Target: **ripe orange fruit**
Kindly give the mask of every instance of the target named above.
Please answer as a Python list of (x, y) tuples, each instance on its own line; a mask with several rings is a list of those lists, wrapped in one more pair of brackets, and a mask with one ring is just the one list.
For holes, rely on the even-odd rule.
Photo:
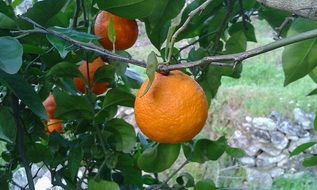
[(48, 118), (54, 118), (54, 113), (56, 109), (56, 103), (54, 97), (51, 95), (49, 95), (45, 100), (43, 103), (43, 105), (48, 115)]
[(135, 101), (135, 114), (136, 122), (141, 131), (149, 138), (160, 143), (176, 144), (191, 140), (195, 136), (201, 131), (206, 121), (208, 113), (208, 105), (205, 94), (199, 84), (187, 75), (179, 71), (171, 71), (168, 76), (157, 73), (155, 74), (155, 78), (148, 92), (143, 96), (144, 91), (149, 81), (145, 81), (138, 92)]
[(48, 132), (51, 133), (54, 131), (60, 133), (62, 130), (62, 125), (61, 120), (55, 119), (50, 119), (47, 124), (48, 126)]
[[(94, 62), (88, 64), (89, 70), (89, 84), (91, 91), (97, 95), (104, 93), (107, 89), (107, 86), (110, 84), (106, 82), (104, 83), (94, 83), (94, 75), (97, 70), (98, 69), (103, 66), (105, 66), (105, 64), (101, 58), (99, 57), (92, 61)], [(76, 87), (79, 92), (85, 93), (85, 85), (84, 81), (80, 78), (75, 78), (74, 81)], [(88, 82), (87, 66), (85, 60), (79, 67), (80, 72), (82, 73), (86, 81)]]
[(113, 49), (113, 45), (108, 36), (108, 31), (109, 21), (111, 18), (114, 25), (116, 39), (115, 42), (115, 49), (118, 50), (124, 50), (129, 48), (132, 47), (136, 40), (138, 35), (138, 28), (137, 24), (135, 20), (130, 20), (117, 16), (105, 11), (101, 11), (97, 16), (95, 21), (94, 30), (95, 35), (102, 37), (99, 42), (100, 42), (103, 47), (108, 50), (112, 50)]

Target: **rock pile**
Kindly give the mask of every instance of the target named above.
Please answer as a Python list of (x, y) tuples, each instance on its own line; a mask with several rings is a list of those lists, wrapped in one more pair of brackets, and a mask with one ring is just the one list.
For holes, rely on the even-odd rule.
[(241, 148), (246, 152), (246, 156), (240, 159), (240, 163), (246, 170), (248, 183), (264, 186), (271, 186), (273, 179), (286, 173), (293, 173), (304, 169), (301, 163), (305, 157), (317, 153), (317, 146), (310, 148), (303, 154), (297, 155), (299, 156), (290, 157), (290, 153), (298, 146), (306, 142), (317, 141), (317, 136), (314, 134), (313, 123), (315, 116), (313, 113), (304, 113), (301, 109), (297, 108), (293, 110), (294, 119), (292, 120), (282, 118), (279, 113), (273, 111), (269, 117), (255, 117), (257, 118), (246, 117), (246, 122), (242, 124), (240, 128), (235, 131), (229, 142), (231, 146)]

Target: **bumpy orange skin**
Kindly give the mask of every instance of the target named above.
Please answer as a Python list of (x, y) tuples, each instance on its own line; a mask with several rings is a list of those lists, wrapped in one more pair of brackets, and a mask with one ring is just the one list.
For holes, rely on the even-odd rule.
[[(105, 66), (104, 62), (103, 61), (100, 57), (97, 57), (93, 62), (88, 64), (89, 70), (89, 86), (90, 86), (93, 93), (97, 95), (104, 93), (107, 89), (107, 86), (110, 84), (106, 82), (104, 83), (94, 83), (94, 75), (97, 70), (98, 69), (103, 66)], [(79, 92), (85, 93), (85, 85), (84, 81), (80, 78), (75, 78), (74, 81), (76, 87)], [(86, 62), (84, 62), (79, 66), (79, 70), (83, 75), (86, 81), (88, 81), (87, 67)]]
[(149, 81), (144, 82), (137, 94), (135, 102), (135, 114), (136, 122), (141, 131), (150, 139), (162, 143), (173, 144), (185, 142), (190, 140), (200, 132), (206, 121), (208, 113), (208, 105), (206, 97), (202, 89), (196, 81), (180, 71), (171, 71), (168, 76), (156, 73), (155, 78), (148, 92), (143, 97), (142, 95)]
[(112, 50), (113, 49), (113, 45), (109, 38), (108, 37), (108, 29), (110, 17), (112, 20), (114, 25), (115, 31), (116, 40), (115, 43), (115, 49), (118, 50), (124, 50), (129, 48), (133, 46), (136, 41), (138, 34), (138, 28), (137, 24), (135, 20), (130, 20), (117, 16), (105, 11), (101, 11), (97, 16), (95, 21), (94, 30), (95, 35), (102, 37), (99, 42), (104, 48), (108, 50)]
[(50, 119), (47, 123), (47, 129), (49, 133), (53, 133), (53, 131), (57, 132), (58, 133), (62, 132), (63, 128), (63, 123), (62, 125), (61, 120), (57, 119)]
[(44, 108), (45, 108), (48, 115), (48, 118), (54, 118), (54, 113), (56, 109), (56, 103), (54, 97), (51, 95), (49, 95), (45, 100), (43, 103)]

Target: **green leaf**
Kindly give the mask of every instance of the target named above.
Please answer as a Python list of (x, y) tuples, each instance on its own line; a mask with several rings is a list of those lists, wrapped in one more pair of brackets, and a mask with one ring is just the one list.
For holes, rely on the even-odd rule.
[(195, 181), (192, 175), (186, 172), (185, 173), (181, 173), (176, 179), (176, 182), (180, 185), (184, 187), (193, 187), (195, 185)]
[(315, 67), (309, 74), (312, 79), (316, 84), (317, 82), (317, 67)]
[(136, 19), (143, 18), (148, 16), (152, 13), (155, 8), (157, 4), (157, 0), (106, 0), (108, 1), (102, 0), (97, 0), (98, 7), (103, 10), (107, 11), (119, 16), (130, 19)]
[(197, 182), (194, 188), (194, 190), (216, 190), (216, 187), (213, 181), (211, 180), (205, 179), (207, 180), (204, 180)]
[(317, 156), (316, 155), (309, 158), (307, 158), (303, 161), (302, 165), (303, 163), (303, 166), (307, 167), (316, 166), (317, 164)]
[[(107, 34), (110, 41), (114, 44), (115, 44), (116, 40), (116, 36), (114, 23), (112, 19), (112, 17), (110, 17), (109, 21)], [(114, 47), (113, 49), (115, 49)]]
[(47, 39), (54, 47), (59, 53), (61, 58), (64, 59), (71, 50), (72, 46), (68, 43), (62, 40), (55, 36), (49, 35), (46, 36)]
[[(42, 144), (37, 143), (27, 144), (26, 155), (26, 157), (28, 161), (34, 163), (45, 162), (51, 159), (51, 155), (48, 146), (46, 146)], [(39, 156), (40, 155), (42, 156)]]
[(109, 83), (113, 82), (113, 81), (115, 77), (114, 74), (115, 76), (115, 66), (111, 65), (107, 65), (103, 66), (97, 69), (97, 70), (94, 75), (94, 83), (100, 83), (109, 82)]
[(72, 180), (73, 178), (74, 180), (77, 175), (78, 170), (80, 166), (80, 163), (83, 158), (83, 152), (81, 148), (82, 147), (73, 147), (72, 149), (71, 147), (68, 157), (68, 165)]
[(146, 27), (146, 31), (147, 35), (154, 46), (159, 50), (164, 42), (167, 36), (167, 34), (170, 24), (170, 20), (177, 16), (180, 12), (185, 2), (184, 0), (159, 0), (161, 1), (157, 1), (157, 4), (152, 14), (144, 19), (144, 22)]
[(136, 135), (133, 126), (121, 119), (117, 119), (117, 118), (109, 121), (105, 124), (109, 127), (106, 129), (108, 129), (113, 133), (116, 149), (117, 151), (121, 151), (125, 153), (130, 153), (133, 149), (135, 145), (136, 141)]
[(12, 144), (15, 142), (16, 134), (16, 125), (13, 117), (13, 113), (11, 111), (8, 107), (2, 106), (0, 109), (0, 139), (5, 141), (8, 143)]
[[(217, 10), (220, 10), (222, 6), (223, 0), (213, 0), (204, 10), (199, 13), (201, 14), (197, 14), (193, 17), (188, 25), (185, 30), (181, 33), (177, 39), (177, 40), (181, 40), (187, 38), (192, 38), (196, 36), (200, 35), (205, 26), (204, 24), (205, 22), (208, 27), (208, 25), (206, 22), (216, 14), (217, 14)], [(189, 13), (196, 9), (198, 7), (206, 1), (204, 0), (196, 0), (192, 2), (191, 2), (185, 9), (182, 15), (182, 19), (181, 23), (178, 27), (178, 28), (182, 26), (187, 19), (189, 15)]]
[(240, 158), (244, 156), (245, 156), (245, 152), (241, 149), (239, 148), (235, 148), (228, 146), (226, 149), (226, 153), (231, 156), (236, 158)]
[(54, 114), (56, 118), (65, 119), (92, 119), (94, 115), (94, 111), (92, 103), (89, 101), (88, 97), (84, 96), (73, 96), (61, 91), (55, 91), (53, 93), (57, 106), (56, 110)]
[(88, 182), (88, 189), (91, 190), (120, 190), (119, 185), (117, 183), (110, 181), (102, 180), (98, 181), (91, 179)]
[(314, 122), (314, 128), (316, 132), (317, 130), (317, 114), (316, 114)]
[(4, 14), (5, 13), (0, 12), (0, 29), (16, 29), (16, 24), (14, 20)]
[(33, 88), (29, 85), (25, 79), (18, 75), (17, 74), (13, 75), (8, 74), (0, 70), (0, 81), (14, 93), (28, 108), (32, 110), (32, 112), (42, 119), (47, 121), (47, 115), (40, 98), (35, 92)]
[(183, 149), (185, 156), (188, 160), (193, 162), (204, 163), (205, 161), (212, 160), (216, 160), (220, 158), (225, 151), (227, 147), (226, 141), (225, 137), (220, 137), (217, 141), (213, 141), (206, 139), (200, 139), (194, 142), (195, 143), (191, 145), (185, 144), (183, 145)]
[(307, 96), (309, 96), (316, 95), (317, 93), (317, 89), (315, 89), (311, 91)]
[(247, 40), (246, 36), (243, 32), (239, 31), (234, 33), (230, 37), (226, 42), (225, 47), (225, 54), (237, 53), (245, 51), (247, 47)]
[(141, 97), (145, 95), (147, 93), (151, 86), (153, 81), (154, 81), (155, 75), (156, 70), (158, 65), (158, 60), (157, 60), (155, 52), (152, 51), (148, 56), (147, 61), (146, 73), (148, 77), (149, 81), (147, 84), (146, 88), (141, 96)]
[[(317, 48), (317, 39), (310, 39), (312, 40), (307, 40), (290, 45), (285, 47), (282, 57), (282, 62), (285, 78), (284, 84), (285, 86), (303, 77), (311, 72), (317, 65), (317, 55), (314, 50)], [(288, 36), (292, 36), (310, 30), (317, 28), (317, 22), (301, 18), (297, 18), (293, 23), (287, 35)]]
[(146, 172), (150, 172), (155, 173), (161, 172), (171, 167), (178, 157), (180, 150), (180, 144), (158, 144), (153, 147), (151, 147), (145, 150), (138, 159), (137, 162), (139, 167)]
[(0, 47), (0, 69), (10, 74), (14, 74), (17, 73), (20, 68), (22, 64), (23, 47), (22, 46), (19, 42), (19, 41), (12, 37), (7, 36), (5, 37), (0, 37), (0, 42), (1, 46)]
[(303, 152), (317, 143), (317, 142), (307, 142), (309, 143), (304, 143), (295, 148), (290, 154), (291, 157), (299, 154)]
[(59, 78), (60, 77), (71, 77), (69, 78), (79, 77), (81, 75), (79, 70), (78, 69), (76, 65), (68, 62), (60, 62), (52, 67), (46, 75), (46, 76), (51, 77)]
[(72, 39), (80, 42), (87, 43), (96, 42), (100, 37), (87, 33), (83, 32), (81, 32), (67, 28), (65, 28), (54, 26), (47, 29), (53, 31), (58, 32)]
[[(55, 1), (48, 0), (44, 0), (42, 1), (38, 1), (35, 3), (33, 5), (23, 16), (27, 17), (44, 26), (48, 26), (47, 23), (49, 23), (50, 19), (54, 17), (55, 15), (59, 13), (64, 6), (66, 4), (67, 0), (53, 0)], [(26, 25), (27, 24), (23, 21), (21, 24), (23, 27), (23, 29)], [(28, 23), (27, 26), (30, 26)]]
[(254, 27), (251, 23), (247, 22), (245, 22), (241, 21), (234, 24), (229, 28), (229, 32), (230, 36), (237, 32), (243, 32), (245, 36), (248, 41), (257, 42), (255, 34)]
[(103, 109), (114, 105), (118, 105), (130, 107), (133, 107), (134, 105), (135, 96), (125, 89), (123, 88), (118, 87), (116, 88), (110, 89), (105, 96), (103, 103)]

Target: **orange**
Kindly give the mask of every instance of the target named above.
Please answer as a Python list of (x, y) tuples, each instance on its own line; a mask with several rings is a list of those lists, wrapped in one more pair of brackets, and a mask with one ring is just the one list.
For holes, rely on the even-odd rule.
[[(104, 93), (107, 89), (107, 86), (110, 84), (106, 82), (104, 83), (94, 83), (94, 78), (95, 72), (101, 67), (106, 65), (100, 57), (97, 57), (93, 62), (88, 64), (89, 70), (89, 84), (91, 91), (97, 95)], [(74, 80), (77, 90), (83, 93), (85, 93), (85, 82), (80, 78), (75, 78)], [(88, 82), (88, 78), (87, 67), (86, 61), (84, 61), (79, 67), (80, 72), (82, 73), (86, 81)]]
[(49, 95), (45, 100), (43, 103), (43, 105), (48, 115), (48, 118), (54, 118), (54, 113), (56, 109), (56, 103), (54, 97), (51, 95)]
[(101, 11), (97, 16), (95, 21), (94, 30), (95, 35), (100, 36), (101, 38), (99, 42), (104, 48), (108, 50), (112, 50), (113, 48), (113, 44), (110, 40), (108, 36), (108, 31), (109, 21), (111, 18), (114, 25), (115, 34), (116, 38), (115, 43), (115, 49), (118, 50), (124, 50), (129, 48), (133, 46), (136, 41), (138, 34), (138, 28), (137, 24), (135, 20), (130, 20), (117, 16), (105, 11)]
[(171, 71), (169, 75), (164, 75), (157, 73), (155, 74), (155, 78), (148, 92), (142, 97), (148, 83), (148, 80), (143, 83), (137, 94), (135, 101), (135, 114), (136, 122), (141, 131), (150, 139), (162, 143), (174, 144), (189, 141), (199, 133), (203, 127), (206, 121), (208, 113), (208, 105), (206, 97), (202, 89), (196, 81), (180, 71)]
[(47, 124), (48, 126), (48, 132), (51, 133), (54, 131), (60, 133), (62, 130), (62, 125), (61, 120), (55, 119), (50, 119)]

